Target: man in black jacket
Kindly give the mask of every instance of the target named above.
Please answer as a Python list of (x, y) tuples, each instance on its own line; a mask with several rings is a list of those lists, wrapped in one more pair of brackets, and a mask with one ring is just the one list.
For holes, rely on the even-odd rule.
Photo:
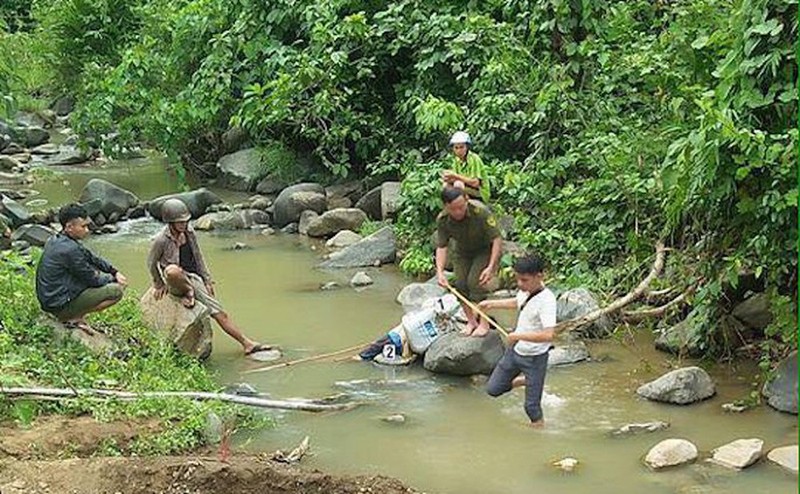
[(104, 310), (121, 300), (127, 281), (126, 277), (105, 260), (93, 254), (79, 242), (88, 235), (90, 221), (85, 209), (77, 204), (68, 204), (60, 210), (59, 215), (62, 231), (48, 240), (36, 270), (36, 291), (39, 302), (43, 310), (54, 315), (68, 327), (78, 328), (90, 333), (94, 330), (85, 321), (85, 314)]

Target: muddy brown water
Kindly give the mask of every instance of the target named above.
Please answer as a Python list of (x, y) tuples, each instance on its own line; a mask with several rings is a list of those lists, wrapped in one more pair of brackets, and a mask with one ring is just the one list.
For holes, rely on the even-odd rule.
[[(275, 397), (320, 397), (345, 392), (369, 404), (347, 413), (307, 414), (298, 412), (270, 413), (277, 427), (237, 436), (241, 448), (254, 452), (291, 448), (310, 435), (312, 455), (303, 462), (330, 472), (393, 475), (418, 488), (435, 493), (495, 493), (526, 494), (532, 492), (651, 493), (797, 493), (797, 478), (764, 461), (742, 472), (732, 472), (703, 461), (711, 449), (739, 438), (762, 438), (766, 449), (797, 442), (797, 418), (763, 406), (741, 414), (724, 413), (721, 404), (746, 397), (757, 369), (751, 364), (714, 364), (708, 369), (718, 384), (718, 395), (702, 403), (684, 407), (653, 403), (637, 398), (635, 388), (682, 362), (654, 350), (651, 335), (640, 334), (589, 344), (596, 361), (549, 370), (544, 401), (546, 428), (540, 431), (527, 428), (520, 389), (498, 399), (491, 399), (471, 380), (429, 374), (419, 366), (393, 368), (348, 361), (325, 361), (243, 376), (242, 372), (262, 365), (242, 358), (238, 346), (218, 330), (209, 366), (217, 372), (220, 384), (246, 382)], [(360, 291), (346, 286), (356, 269), (326, 272), (313, 269), (323, 248), (319, 242), (288, 235), (263, 236), (254, 231), (229, 233), (200, 233), (200, 242), (216, 280), (219, 297), (236, 322), (252, 337), (282, 345), (289, 358), (300, 358), (372, 341), (397, 323), (403, 312), (394, 297), (408, 281), (392, 267), (366, 270), (376, 283)], [(76, 198), (87, 179), (97, 175), (134, 191), (144, 200), (176, 190), (178, 182), (164, 170), (163, 162), (146, 160), (98, 169), (64, 168), (58, 175), (32, 186), (55, 205)], [(150, 239), (161, 226), (147, 219), (125, 223), (118, 234), (94, 237), (88, 242), (127, 274), (135, 291), (141, 294), (148, 284), (145, 263)], [(695, 464), (657, 473), (644, 468), (640, 459), (660, 440), (673, 437), (689, 439), (698, 446), (702, 458)], [(626, 423), (659, 420), (671, 423), (669, 430), (623, 438), (610, 438), (607, 432)], [(555, 469), (550, 463), (565, 457), (576, 457), (580, 463), (571, 475)], [(379, 419), (399, 412), (408, 418), (404, 424), (387, 423)], [(344, 288), (322, 292), (320, 284), (337, 280)], [(250, 245), (250, 250), (229, 250), (236, 241)], [(222, 192), (230, 201), (244, 197), (240, 194)]]

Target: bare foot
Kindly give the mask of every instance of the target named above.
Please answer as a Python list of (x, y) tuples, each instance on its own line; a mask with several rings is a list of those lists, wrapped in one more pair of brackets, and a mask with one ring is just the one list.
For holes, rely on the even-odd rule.
[(525, 376), (516, 376), (512, 381), (512, 387), (521, 387), (526, 385)]
[(544, 421), (545, 420), (541, 419), (537, 421), (533, 421), (530, 423), (530, 427), (536, 429), (543, 429), (544, 427)]
[(477, 327), (474, 324), (468, 323), (459, 333), (465, 336), (471, 336)]
[(187, 308), (191, 308), (195, 306), (195, 301), (194, 290), (190, 289), (181, 299), (182, 304)]
[(473, 332), (472, 336), (478, 337), (482, 337), (486, 336), (489, 332), (489, 330), (488, 325), (485, 325), (482, 321), (481, 325), (480, 323), (474, 332)]

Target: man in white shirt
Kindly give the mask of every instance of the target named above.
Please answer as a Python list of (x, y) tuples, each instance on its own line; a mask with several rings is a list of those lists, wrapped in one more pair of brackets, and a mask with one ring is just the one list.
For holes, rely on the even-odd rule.
[(480, 301), (479, 307), (484, 310), (495, 309), (519, 309), (516, 329), (508, 335), (509, 346), (493, 371), (488, 381), (486, 390), (490, 396), (497, 397), (509, 391), (515, 386), (526, 385), (524, 407), (533, 427), (540, 427), (544, 425), (541, 401), (549, 351), (552, 347), (556, 322), (556, 297), (544, 284), (544, 261), (536, 255), (530, 255), (516, 260), (514, 267), (519, 292), (515, 298)]

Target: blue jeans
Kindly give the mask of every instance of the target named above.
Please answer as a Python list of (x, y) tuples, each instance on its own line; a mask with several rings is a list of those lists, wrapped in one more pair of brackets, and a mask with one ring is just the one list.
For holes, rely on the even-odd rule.
[(497, 397), (511, 390), (513, 379), (521, 373), (525, 375), (525, 403), (524, 408), (526, 413), (532, 422), (540, 421), (543, 417), (541, 402), (549, 352), (534, 356), (523, 356), (515, 352), (513, 346), (507, 348), (501, 359), (493, 370), (486, 387), (486, 392), (493, 397)]

